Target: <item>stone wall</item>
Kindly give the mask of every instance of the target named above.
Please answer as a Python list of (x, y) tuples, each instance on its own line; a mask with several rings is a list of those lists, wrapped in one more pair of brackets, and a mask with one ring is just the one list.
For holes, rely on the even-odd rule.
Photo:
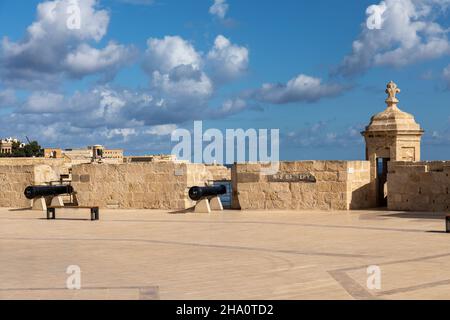
[(445, 162), (389, 162), (388, 181), (387, 185), (388, 191), (388, 206), (389, 210), (409, 211), (431, 211), (450, 212), (450, 196), (449, 192), (450, 184), (450, 161)]
[(376, 208), (376, 193), (371, 175), (371, 165), (370, 161), (349, 161), (347, 164), (347, 173), (348, 171), (347, 180), (347, 209), (357, 210), (361, 209)]
[(27, 201), (23, 193), (27, 186), (33, 184), (34, 178), (34, 165), (21, 166), (17, 166), (3, 165), (0, 168), (0, 206), (3, 207), (16, 207), (16, 208), (29, 206), (29, 201)]
[(46, 165), (51, 167), (54, 171), (58, 177), (62, 174), (68, 174), (71, 166), (70, 160), (69, 162), (68, 159), (55, 159), (39, 157), (37, 158), (0, 158), (0, 166), (19, 166), (42, 165)]
[(35, 158), (0, 158), (0, 166), (7, 165), (36, 165), (40, 164), (53, 165), (60, 165), (64, 164), (65, 160), (63, 159), (55, 159), (49, 158), (37, 157)]
[(205, 165), (205, 169), (209, 172), (210, 176), (209, 179), (215, 181), (231, 181), (231, 169), (228, 168), (220, 165)]
[(0, 165), (0, 207), (24, 208), (30, 206), (30, 201), (24, 197), (24, 191), (27, 186), (43, 184), (56, 179), (56, 175), (52, 167), (45, 165)]
[(303, 162), (281, 162), (278, 173), (271, 175), (262, 174), (263, 165), (259, 164), (237, 164), (232, 168), (233, 187), (234, 191), (233, 200), (233, 208), (246, 210), (270, 210), (274, 209), (287, 210), (338, 210), (359, 209), (373, 206), (374, 200), (369, 191), (370, 177), (370, 163), (365, 161), (305, 161)]
[(152, 162), (148, 163), (130, 163), (117, 165), (105, 164), (85, 164), (73, 166), (72, 171), (73, 186), (76, 191), (80, 205), (94, 205), (102, 207), (111, 208), (156, 209), (186, 209), (191, 207), (195, 204), (188, 199), (188, 191), (190, 187), (198, 185), (202, 186), (211, 181), (223, 176), (224, 170), (218, 167), (214, 168), (200, 164), (195, 164), (171, 162)]

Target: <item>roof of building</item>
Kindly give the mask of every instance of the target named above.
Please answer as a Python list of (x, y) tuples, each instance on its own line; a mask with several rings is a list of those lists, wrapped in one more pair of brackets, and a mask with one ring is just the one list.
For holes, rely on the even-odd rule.
[(365, 132), (382, 131), (407, 131), (413, 133), (420, 133), (424, 131), (415, 120), (414, 116), (399, 109), (397, 105), (400, 101), (396, 98), (396, 94), (400, 93), (400, 90), (395, 83), (391, 81), (388, 83), (386, 91), (388, 97), (386, 101), (387, 107), (384, 111), (372, 117), (369, 126), (367, 126)]

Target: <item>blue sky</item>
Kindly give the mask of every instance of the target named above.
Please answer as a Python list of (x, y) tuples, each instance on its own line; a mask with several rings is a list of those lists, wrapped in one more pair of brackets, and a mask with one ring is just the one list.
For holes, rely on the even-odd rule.
[[(176, 128), (191, 128), (194, 120), (203, 120), (205, 128), (279, 128), (281, 133), (281, 158), (286, 160), (323, 159), (364, 159), (364, 143), (359, 133), (374, 114), (384, 109), (386, 83), (393, 79), (403, 91), (399, 96), (401, 109), (413, 114), (426, 131), (422, 151), (424, 159), (450, 159), (450, 45), (448, 34), (450, 29), (449, 0), (399, 0), (373, 1), (227, 0), (102, 0), (15, 1), (0, 0), (0, 115), (0, 135), (22, 138), (26, 135), (46, 146), (78, 147), (96, 143), (125, 148), (128, 154), (167, 153), (171, 151), (170, 132)], [(66, 10), (74, 1), (80, 9), (81, 29), (71, 30), (66, 27), (68, 16)], [(367, 29), (368, 7), (380, 13), (380, 25), (375, 29)]]

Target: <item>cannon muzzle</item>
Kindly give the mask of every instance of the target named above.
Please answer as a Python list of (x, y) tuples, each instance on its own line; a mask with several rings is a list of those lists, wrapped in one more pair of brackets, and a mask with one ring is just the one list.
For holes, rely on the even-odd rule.
[(73, 187), (69, 185), (57, 185), (55, 186), (30, 186), (25, 189), (24, 194), (25, 195), (27, 199), (34, 199), (40, 197), (54, 196), (58, 196), (64, 194), (72, 194), (74, 191)]
[(218, 185), (220, 186), (199, 187), (192, 187), (189, 191), (189, 195), (190, 199), (194, 201), (198, 201), (205, 198), (212, 197), (225, 194), (227, 193), (226, 186), (222, 185)]

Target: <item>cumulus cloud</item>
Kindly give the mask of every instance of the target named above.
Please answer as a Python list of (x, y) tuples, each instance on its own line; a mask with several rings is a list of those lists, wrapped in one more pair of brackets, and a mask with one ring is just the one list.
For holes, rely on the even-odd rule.
[(124, 59), (132, 55), (133, 50), (123, 45), (118, 44), (114, 42), (110, 42), (105, 48), (101, 49), (93, 48), (86, 44), (82, 44), (74, 51), (69, 53), (66, 57), (64, 64), (69, 73), (74, 76), (81, 77), (91, 74), (103, 72), (115, 72), (125, 63)]
[[(79, 12), (73, 11), (73, 2), (69, 0), (55, 0), (42, 2), (37, 7), (37, 18), (27, 29), (26, 35), (20, 40), (15, 42), (6, 37), (2, 41), (0, 48), (0, 69), (3, 81), (20, 86), (34, 86), (38, 84), (44, 86), (46, 82), (59, 83), (64, 76), (73, 77), (80, 77), (92, 74), (111, 71), (126, 63), (130, 59), (131, 49), (111, 42), (105, 48), (99, 49), (92, 47), (90, 43), (100, 42), (106, 34), (109, 23), (109, 16), (107, 11), (98, 9), (98, 0), (77, 0)], [(69, 27), (73, 15), (79, 13), (79, 28)]]
[(187, 41), (178, 36), (167, 36), (162, 39), (156, 39), (152, 38), (147, 41), (148, 46), (145, 57), (144, 67), (151, 79), (151, 90), (158, 101), (160, 101), (160, 110), (171, 111), (175, 112), (176, 116), (183, 116), (186, 111), (179, 112), (183, 108), (192, 112), (200, 111), (207, 106), (208, 100), (212, 95), (214, 90), (214, 86), (212, 81), (203, 69), (203, 56)]
[(247, 103), (245, 100), (238, 98), (236, 99), (231, 99), (227, 100), (224, 102), (220, 111), (226, 113), (226, 114), (231, 113), (229, 112), (235, 113), (239, 112), (247, 108)]
[(195, 49), (191, 43), (178, 36), (167, 36), (161, 39), (150, 38), (147, 43), (148, 47), (145, 56), (144, 68), (151, 78), (151, 88), (156, 99), (162, 102), (161, 107), (166, 109), (177, 110), (176, 114), (181, 116), (185, 114), (181, 109), (187, 109), (192, 113), (198, 112), (197, 116), (205, 115), (209, 100), (220, 86), (228, 81), (237, 79), (247, 68), (249, 60), (249, 54), (247, 49), (234, 44), (228, 39), (220, 35), (216, 39), (214, 45), (207, 54), (203, 54)]
[(71, 95), (41, 91), (33, 93), (23, 101), (17, 103), (15, 111), (0, 118), (0, 135), (9, 135), (13, 133), (18, 136), (33, 135), (48, 146), (78, 146), (79, 141), (85, 144), (100, 143), (114, 146), (123, 147), (123, 143), (133, 141), (132, 145), (127, 143), (127, 150), (136, 153), (143, 150), (157, 150), (162, 145), (170, 148), (170, 141), (167, 137), (179, 124), (201, 119), (210, 119), (227, 116), (240, 111), (246, 107), (246, 101), (237, 100), (224, 103), (223, 108), (210, 108), (208, 100), (198, 100), (196, 104), (183, 99), (167, 100), (160, 98), (160, 92), (149, 93), (149, 91), (114, 88), (107, 86), (99, 86), (90, 90), (77, 92)]
[(86, 128), (82, 126), (73, 125), (74, 121), (69, 121), (70, 119), (61, 117), (55, 114), (46, 114), (42, 115), (34, 114), (21, 114), (16, 113), (7, 115), (0, 120), (1, 125), (0, 132), (1, 136), (8, 136), (13, 135), (23, 139), (27, 136), (31, 139), (36, 139), (45, 147), (60, 147), (64, 148), (83, 147), (87, 145), (102, 144), (112, 148), (125, 148), (128, 153), (137, 155), (144, 154), (165, 153), (172, 148), (170, 140), (167, 136), (148, 131), (148, 127), (136, 125), (128, 126), (124, 125), (119, 128), (111, 128), (107, 126), (98, 125), (91, 128)]
[(152, 126), (145, 130), (145, 133), (152, 135), (163, 136), (170, 136), (174, 130), (175, 131), (178, 127), (178, 126), (174, 124), (165, 124), (167, 125), (162, 125)]
[(31, 119), (39, 119), (40, 124), (47, 125), (54, 123), (64, 123), (69, 127), (88, 130), (93, 130), (97, 128), (105, 128), (109, 130), (128, 128), (140, 128), (147, 133), (157, 134), (155, 130), (161, 131), (167, 124), (174, 125), (200, 119), (204, 119), (230, 115), (246, 107), (245, 101), (234, 101), (225, 103), (219, 114), (216, 109), (209, 107), (209, 99), (202, 99), (202, 94), (180, 92), (181, 98), (172, 92), (165, 97), (165, 92), (154, 90), (135, 90), (115, 88), (108, 86), (98, 86), (90, 90), (76, 92), (71, 95), (42, 91), (34, 92), (23, 101), (16, 103), (16, 109), (11, 118), (1, 118), (5, 123), (0, 123), (0, 128), (4, 124), (7, 128), (14, 123), (18, 125), (27, 122)]
[(19, 106), (16, 113), (28, 117), (37, 117), (42, 116), (42, 124), (61, 123), (68, 123), (71, 127), (86, 128), (104, 127), (115, 128), (121, 128), (125, 126), (131, 126), (140, 123), (127, 115), (128, 111), (127, 108), (132, 108), (134, 104), (142, 106), (147, 106), (150, 102), (152, 98), (143, 93), (131, 92), (127, 90), (116, 90), (112, 89), (107, 86), (101, 86), (85, 92), (76, 92), (70, 96), (66, 96), (62, 94), (44, 91), (34, 92)]
[(28, 98), (24, 104), (20, 111), (26, 113), (39, 113), (37, 114), (46, 113), (57, 113), (63, 111), (64, 105), (63, 106), (64, 100), (64, 95), (55, 93), (47, 92), (42, 92), (33, 92)]
[(225, 19), (227, 13), (229, 9), (229, 5), (226, 0), (214, 0), (214, 2), (212, 6), (211, 6), (209, 10), (210, 14), (217, 17), (221, 19)]
[[(160, 144), (179, 124), (201, 119), (221, 118), (253, 107), (246, 100), (239, 98), (225, 100), (221, 106), (216, 108), (211, 106), (211, 100), (225, 82), (236, 79), (246, 71), (249, 61), (248, 49), (235, 44), (223, 36), (218, 36), (210, 50), (205, 53), (198, 51), (192, 43), (178, 36), (148, 39), (146, 52), (143, 56), (143, 68), (149, 78), (148, 87), (135, 89), (96, 84), (92, 88), (70, 93), (61, 91), (67, 86), (59, 86), (64, 80), (75, 81), (90, 75), (113, 75), (136, 53), (134, 48), (111, 41), (100, 47), (99, 42), (104, 40), (109, 24), (109, 13), (99, 8), (97, 0), (78, 0), (81, 16), (79, 29), (67, 28), (67, 10), (72, 2), (68, 0), (52, 0), (38, 4), (36, 20), (28, 28), (24, 37), (16, 42), (5, 37), (0, 46), (0, 85), (13, 89), (0, 89), (0, 107), (11, 107), (14, 111), (0, 118), (0, 134), (24, 136), (32, 134), (48, 145), (77, 146), (76, 140), (86, 143), (107, 143), (111, 146), (133, 140), (129, 148), (140, 144), (142, 148), (158, 148), (149, 139)], [(16, 88), (26, 88), (19, 100), (14, 92)]]
[(255, 99), (262, 102), (277, 104), (285, 104), (297, 102), (305, 102), (310, 103), (315, 102), (323, 98), (332, 97), (338, 95), (345, 89), (343, 86), (336, 84), (323, 84), (321, 79), (301, 74), (286, 83), (270, 84), (265, 84), (259, 89), (252, 92), (251, 96)]
[(438, 58), (450, 54), (450, 43), (447, 36), (449, 25), (443, 25), (439, 18), (444, 14), (446, 7), (450, 4), (450, 0), (386, 0), (371, 6), (367, 9), (368, 19), (373, 19), (376, 12), (381, 14), (374, 22), (373, 27), (369, 28), (367, 23), (363, 23), (363, 30), (357, 39), (353, 43), (352, 53), (344, 58), (342, 63), (336, 72), (345, 76), (359, 75), (374, 66), (385, 66), (402, 67), (416, 62)]
[(204, 72), (191, 72), (192, 70), (186, 73), (183, 73), (182, 77), (173, 76), (173, 73), (167, 74), (162, 74), (157, 71), (154, 71), (152, 83), (154, 89), (158, 91), (165, 100), (169, 99), (174, 100), (181, 100), (185, 99), (184, 103), (187, 103), (192, 100), (203, 99), (209, 98), (213, 92), (212, 82)]
[(225, 100), (219, 108), (211, 109), (209, 110), (208, 115), (213, 118), (220, 118), (230, 116), (236, 114), (240, 112), (248, 109), (259, 110), (257, 106), (249, 105), (249, 101), (245, 100), (241, 98), (233, 98)]
[(146, 61), (144, 65), (147, 71), (152, 72), (156, 70), (165, 73), (169, 72), (175, 68), (183, 65), (190, 66), (194, 69), (199, 69), (201, 64), (201, 59), (200, 55), (190, 43), (178, 36), (167, 36), (162, 39), (158, 39), (152, 38), (147, 41)]
[(213, 48), (209, 52), (207, 56), (207, 62), (214, 78), (218, 81), (221, 82), (232, 80), (242, 75), (247, 70), (249, 61), (249, 52), (247, 48), (233, 44), (226, 37), (219, 35), (215, 40)]
[(121, 128), (117, 129), (105, 130), (101, 132), (101, 135), (105, 137), (110, 140), (117, 137), (118, 136), (122, 138), (124, 142), (128, 142), (131, 137), (135, 137), (138, 135), (138, 131), (134, 128)]

